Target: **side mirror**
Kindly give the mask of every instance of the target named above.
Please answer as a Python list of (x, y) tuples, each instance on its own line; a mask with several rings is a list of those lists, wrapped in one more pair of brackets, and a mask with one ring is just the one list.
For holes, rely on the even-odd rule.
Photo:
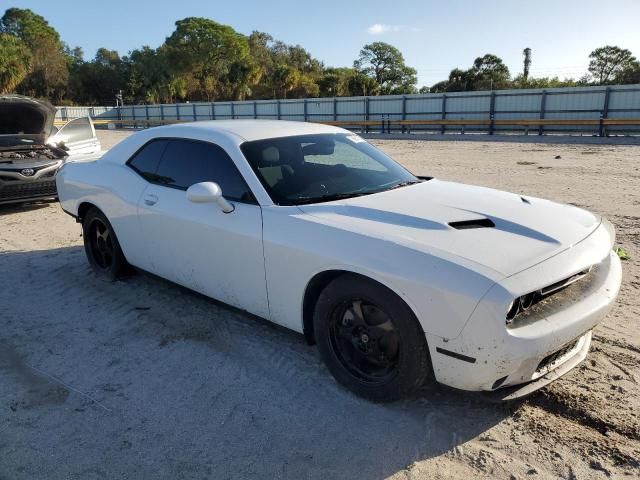
[(229, 213), (233, 212), (235, 207), (223, 197), (221, 188), (217, 183), (211, 182), (201, 182), (192, 185), (186, 190), (187, 199), (194, 203), (216, 203), (224, 213)]

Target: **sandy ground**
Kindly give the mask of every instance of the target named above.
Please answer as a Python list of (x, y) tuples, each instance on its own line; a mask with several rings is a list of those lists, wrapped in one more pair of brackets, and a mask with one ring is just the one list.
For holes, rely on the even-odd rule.
[[(591, 354), (580, 367), (526, 401), (513, 404), (492, 404), (478, 396), (438, 387), (425, 390), (418, 398), (384, 406), (368, 403), (338, 387), (319, 359), (315, 347), (308, 347), (300, 337), (159, 279), (140, 274), (111, 284), (100, 280), (91, 272), (84, 257), (79, 226), (54, 203), (0, 208), (0, 479), (197, 478), (409, 478), (636, 478), (640, 476), (640, 330), (640, 146), (627, 146), (467, 141), (373, 141), (418, 174), (499, 188), (575, 204), (605, 215), (617, 226), (619, 244), (633, 257), (624, 264), (623, 287), (616, 307), (596, 330)], [(106, 148), (128, 133), (101, 131), (101, 140)]]

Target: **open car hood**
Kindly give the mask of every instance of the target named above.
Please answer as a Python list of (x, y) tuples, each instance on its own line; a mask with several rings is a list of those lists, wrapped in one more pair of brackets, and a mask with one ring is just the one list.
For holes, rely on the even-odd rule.
[(0, 148), (13, 147), (26, 147), (40, 145), (45, 145), (52, 129), (56, 112), (56, 108), (47, 102), (19, 95), (0, 95)]

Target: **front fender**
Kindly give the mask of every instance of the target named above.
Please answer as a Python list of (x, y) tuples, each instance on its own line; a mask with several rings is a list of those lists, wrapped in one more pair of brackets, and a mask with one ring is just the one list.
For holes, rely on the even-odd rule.
[(263, 207), (263, 231), (265, 263), (271, 320), (299, 332), (303, 332), (303, 301), (306, 288), (312, 278), (323, 271), (338, 270), (351, 272), (368, 277), (384, 285), (405, 301), (415, 314), (425, 332), (448, 338), (457, 336), (481, 298), (496, 281), (457, 263), (384, 240), (370, 237), (337, 227), (311, 220), (294, 207)]

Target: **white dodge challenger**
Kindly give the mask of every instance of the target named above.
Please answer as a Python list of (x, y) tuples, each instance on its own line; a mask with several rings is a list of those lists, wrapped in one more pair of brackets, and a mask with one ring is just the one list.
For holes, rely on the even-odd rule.
[(67, 163), (57, 175), (57, 188), (62, 208), (82, 223), (85, 249), (89, 262), (98, 273), (114, 279), (131, 265), (301, 333), (318, 346), (322, 358), (337, 381), (359, 395), (381, 401), (403, 397), (431, 380), (464, 390), (493, 391), (502, 399), (516, 398), (540, 388), (575, 367), (588, 353), (593, 327), (601, 321), (616, 298), (621, 280), (621, 262), (612, 250), (615, 230), (607, 220), (581, 209), (531, 197), (414, 175), (358, 136), (346, 130), (318, 124), (279, 121), (235, 120), (173, 125), (143, 130), (127, 138), (96, 161)]

